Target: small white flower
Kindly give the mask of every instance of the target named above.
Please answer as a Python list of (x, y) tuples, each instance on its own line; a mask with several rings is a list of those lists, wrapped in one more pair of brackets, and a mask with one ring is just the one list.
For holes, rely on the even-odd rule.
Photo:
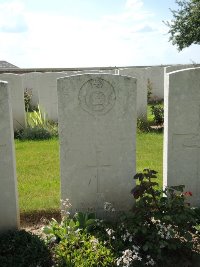
[(81, 229), (78, 228), (75, 232), (77, 234)]
[(94, 244), (98, 244), (99, 242), (97, 238), (93, 238), (89, 241)]
[(106, 231), (109, 236), (111, 236), (114, 232), (114, 230), (107, 228)]
[(117, 259), (117, 266), (119, 266), (121, 262), (121, 258)]
[(124, 235), (122, 238), (124, 242), (126, 241), (126, 237)]

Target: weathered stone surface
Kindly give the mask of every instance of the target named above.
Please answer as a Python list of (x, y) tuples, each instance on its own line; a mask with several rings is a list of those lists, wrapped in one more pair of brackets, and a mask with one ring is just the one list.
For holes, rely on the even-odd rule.
[(135, 173), (135, 162), (136, 112), (136, 79), (129, 77), (117, 75), (103, 74), (85, 74), (58, 79), (58, 101), (59, 123), (60, 145), (61, 177), (61, 195), (62, 199), (69, 198), (72, 204), (73, 210), (84, 210), (93, 209), (102, 214), (104, 202), (111, 202), (117, 210), (129, 210), (133, 204), (133, 200), (130, 191), (134, 184), (132, 177)]
[(0, 142), (0, 231), (18, 228), (19, 226), (19, 219), (18, 202), (17, 189), (16, 172), (15, 155), (14, 144), (13, 129), (12, 114), (10, 100), (10, 93), (8, 87), (8, 83), (0, 81), (0, 137), (1, 135)]
[(4, 73), (6, 74), (0, 74), (0, 80), (3, 80), (8, 82), (8, 85), (10, 89), (11, 97), (11, 102), (13, 118), (13, 125), (14, 129), (20, 129), (24, 127), (26, 123), (25, 116), (24, 94), (24, 93), (21, 75), (13, 74), (8, 73), (10, 74)]
[(184, 184), (186, 187), (186, 191), (191, 191), (193, 195), (191, 199), (191, 204), (200, 206), (200, 127), (200, 68), (193, 68), (174, 72), (167, 74), (165, 89), (165, 107), (164, 144), (164, 186), (169, 185), (177, 185)]

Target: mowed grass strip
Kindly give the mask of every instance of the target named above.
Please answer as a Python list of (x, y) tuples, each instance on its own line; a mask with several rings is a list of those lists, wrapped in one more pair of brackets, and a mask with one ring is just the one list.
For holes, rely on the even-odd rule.
[[(41, 141), (15, 141), (16, 149), (17, 172), (20, 210), (21, 213), (28, 212), (32, 212), (42, 210), (52, 210), (59, 209), (60, 203), (60, 185), (59, 146), (58, 139), (51, 139), (53, 140)], [(158, 171), (159, 183), (161, 187), (162, 183), (162, 150), (163, 134), (149, 133), (138, 133), (136, 141), (137, 167), (137, 172), (141, 172), (145, 168), (150, 168)]]
[(20, 212), (27, 212), (37, 210), (50, 210), (59, 208), (60, 200), (60, 184), (59, 161), (59, 147), (57, 138), (52, 140), (42, 141), (15, 141), (16, 152), (16, 156), (17, 174), (18, 182), (19, 200)]
[(163, 177), (163, 133), (138, 133), (136, 139), (136, 168), (137, 172), (142, 172), (144, 168), (147, 168), (152, 169), (158, 172), (157, 176), (158, 178), (159, 186), (162, 187)]

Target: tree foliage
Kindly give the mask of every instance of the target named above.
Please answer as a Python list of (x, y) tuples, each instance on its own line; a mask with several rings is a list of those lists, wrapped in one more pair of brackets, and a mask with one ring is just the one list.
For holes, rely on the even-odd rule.
[(179, 51), (183, 50), (184, 48), (188, 47), (193, 44), (200, 44), (200, 0), (176, 0), (176, 2), (179, 6), (177, 10), (171, 10), (172, 14), (173, 14), (173, 18), (170, 22), (166, 22), (167, 26), (170, 28), (169, 32), (170, 36), (169, 40), (172, 41), (172, 44), (177, 46)]

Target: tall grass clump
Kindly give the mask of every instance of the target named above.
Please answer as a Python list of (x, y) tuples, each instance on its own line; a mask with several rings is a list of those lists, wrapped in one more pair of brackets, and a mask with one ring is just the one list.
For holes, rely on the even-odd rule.
[(42, 111), (38, 104), (37, 111), (36, 109), (32, 112), (26, 112), (26, 116), (27, 126), (21, 130), (20, 130), (15, 133), (15, 137), (18, 139), (23, 140), (45, 140), (58, 136), (58, 126), (55, 122), (48, 120), (47, 116), (45, 112), (42, 112)]

